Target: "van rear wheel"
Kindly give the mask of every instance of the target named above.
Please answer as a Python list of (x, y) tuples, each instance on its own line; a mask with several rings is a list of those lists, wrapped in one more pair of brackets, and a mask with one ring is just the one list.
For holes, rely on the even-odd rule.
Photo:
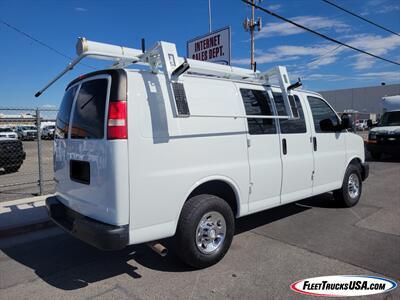
[(350, 164), (347, 169), (345, 174), (341, 188), (333, 192), (334, 199), (344, 207), (351, 207), (357, 204), (361, 196), (362, 188), (362, 181), (360, 169), (358, 165), (354, 164)]
[(176, 235), (175, 237), (177, 254), (185, 263), (195, 268), (204, 268), (213, 265), (222, 259), (230, 247), (234, 233), (234, 216), (232, 210), (225, 200), (213, 195), (203, 194), (191, 198), (185, 203), (180, 216)]

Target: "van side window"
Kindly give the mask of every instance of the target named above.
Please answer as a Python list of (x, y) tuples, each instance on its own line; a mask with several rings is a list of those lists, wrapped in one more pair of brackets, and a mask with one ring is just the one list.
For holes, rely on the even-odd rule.
[[(279, 119), (281, 133), (291, 134), (296, 133), (306, 133), (307, 131), (306, 126), (303, 109), (300, 100), (297, 95), (290, 95), (290, 100), (293, 104), (295, 100), (298, 110), (299, 118), (290, 120), (284, 119)], [(284, 103), (283, 98), (281, 93), (273, 93), (273, 95), (278, 115), (287, 115), (286, 109)]]
[(71, 134), (71, 138), (77, 139), (81, 138), (94, 139), (102, 139), (104, 136), (104, 125), (106, 101), (107, 96), (108, 80), (106, 79), (95, 79), (97, 80), (92, 80), (82, 83), (81, 87), (78, 94), (73, 114)]
[[(263, 115), (268, 116), (273, 115), (272, 105), (267, 93), (265, 91), (246, 89), (240, 89), (245, 108), (246, 114), (247, 116), (256, 115)], [(274, 134), (277, 132), (274, 118), (273, 119), (247, 118), (249, 131), (249, 134), (255, 135), (260, 134)]]
[(322, 131), (320, 126), (320, 122), (325, 119), (330, 119), (332, 122), (334, 126), (336, 126), (340, 124), (339, 118), (338, 118), (336, 114), (331, 108), (325, 101), (321, 99), (316, 97), (308, 96), (308, 101), (311, 109), (314, 122), (315, 131), (320, 134)]
[(77, 90), (77, 86), (74, 86), (66, 91), (62, 100), (59, 111), (57, 115), (56, 124), (55, 137), (58, 138), (67, 138), (68, 136), (69, 123), (71, 110), (73, 101)]

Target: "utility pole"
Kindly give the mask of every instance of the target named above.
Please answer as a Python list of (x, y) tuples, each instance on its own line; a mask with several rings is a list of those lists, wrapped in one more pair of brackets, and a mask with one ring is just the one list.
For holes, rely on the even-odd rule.
[[(254, 69), (255, 64), (254, 57), (254, 44), (255, 46), (254, 39), (254, 32), (257, 27), (258, 32), (259, 30), (260, 32), (262, 25), (260, 16), (257, 20), (257, 22), (255, 22), (255, 10), (254, 6), (251, 6), (252, 11), (251, 15), (251, 19), (246, 18), (243, 23), (244, 28), (245, 32), (250, 31), (251, 37), (251, 50), (250, 69)], [(254, 5), (256, 0), (252, 0), (252, 4)], [(260, 2), (263, 0), (257, 0)]]

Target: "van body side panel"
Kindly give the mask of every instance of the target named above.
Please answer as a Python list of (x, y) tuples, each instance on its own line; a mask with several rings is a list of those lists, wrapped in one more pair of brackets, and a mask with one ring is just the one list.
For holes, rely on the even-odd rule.
[[(148, 72), (132, 72), (128, 72), (130, 101), (128, 109), (129, 123), (129, 153), (133, 154), (129, 160), (131, 205), (130, 210), (130, 243), (138, 243), (171, 236), (175, 233), (176, 227), (180, 212), (188, 194), (194, 186), (205, 178), (229, 178), (239, 189), (239, 212), (244, 214), (243, 207), (247, 207), (248, 198), (249, 172), (245, 126), (245, 119), (236, 118), (210, 118), (204, 117), (174, 118), (173, 104), (166, 85), (166, 80), (163, 74), (155, 75)], [(192, 76), (184, 76), (180, 79), (184, 85), (188, 103), (191, 114), (239, 115), (240, 98), (233, 83)]]
[[(359, 159), (363, 164), (365, 162), (365, 158), (364, 143), (363, 138), (360, 136), (351, 132), (347, 132), (343, 134), (345, 135), (346, 156), (346, 166), (355, 158)], [(343, 171), (342, 178), (344, 177), (345, 169)]]

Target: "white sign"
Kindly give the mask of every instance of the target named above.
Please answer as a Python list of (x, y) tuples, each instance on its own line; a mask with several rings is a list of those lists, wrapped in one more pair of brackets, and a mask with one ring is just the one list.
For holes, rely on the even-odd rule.
[(193, 39), (187, 42), (187, 57), (196, 60), (205, 61), (230, 65), (231, 53), (231, 40), (230, 27), (226, 27), (219, 30), (214, 31), (206, 35), (199, 37)]

